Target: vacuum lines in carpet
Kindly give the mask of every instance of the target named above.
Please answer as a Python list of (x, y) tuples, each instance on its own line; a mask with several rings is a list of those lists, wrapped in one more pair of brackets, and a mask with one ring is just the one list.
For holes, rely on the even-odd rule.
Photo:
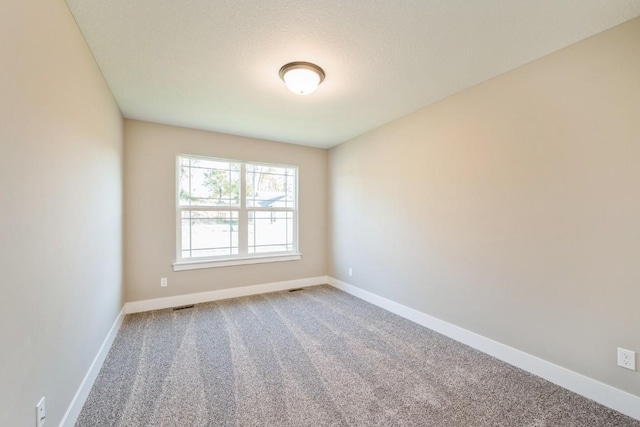
[(175, 311), (171, 309), (127, 315), (77, 421), (77, 427), (102, 426), (270, 426), (532, 426), (640, 426), (639, 422), (439, 334), (324, 284), (294, 292), (287, 291), (199, 304), (191, 308)]

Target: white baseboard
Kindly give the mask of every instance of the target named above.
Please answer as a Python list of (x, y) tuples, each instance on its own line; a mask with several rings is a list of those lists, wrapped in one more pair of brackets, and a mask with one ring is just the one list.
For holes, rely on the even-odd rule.
[(328, 283), (333, 286), (350, 294), (444, 335), (549, 381), (633, 418), (640, 420), (640, 397), (634, 395), (534, 356), (470, 331), (385, 298), (328, 276)]
[(75, 423), (87, 398), (105, 360), (108, 353), (124, 319), (125, 313), (125, 307), (123, 306), (96, 355), (71, 402), (59, 425), (61, 427), (72, 427)]
[(197, 293), (173, 296), (148, 300), (144, 300), (126, 303), (125, 308), (127, 314), (149, 311), (168, 308), (185, 305), (195, 304), (219, 300), (285, 290), (305, 287), (323, 284), (327, 284), (328, 280), (327, 276), (315, 277), (263, 284), (233, 288)]

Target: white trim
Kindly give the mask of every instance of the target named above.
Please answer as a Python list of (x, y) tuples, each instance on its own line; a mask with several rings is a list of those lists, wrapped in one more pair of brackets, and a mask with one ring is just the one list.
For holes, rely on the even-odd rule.
[(123, 321), (125, 314), (125, 306), (123, 306), (107, 335), (96, 355), (63, 417), (59, 425), (61, 427), (70, 427), (75, 424), (83, 406), (99, 373)]
[(177, 262), (173, 264), (173, 271), (180, 271), (211, 268), (254, 264), (277, 262), (294, 261), (300, 260), (302, 255), (301, 253), (288, 253), (280, 255), (273, 254), (261, 256), (255, 256), (228, 258), (217, 260), (195, 261), (187, 261)]
[(640, 397), (616, 388), (506, 345), (393, 301), (336, 279), (328, 276), (328, 284), (359, 298), (442, 334), (446, 336), (483, 352), (574, 392), (633, 418), (640, 420)]
[(327, 276), (319, 276), (317, 277), (300, 279), (241, 287), (231, 288), (183, 295), (131, 302), (125, 303), (125, 310), (127, 314), (142, 312), (173, 307), (239, 297), (299, 288), (329, 283)]

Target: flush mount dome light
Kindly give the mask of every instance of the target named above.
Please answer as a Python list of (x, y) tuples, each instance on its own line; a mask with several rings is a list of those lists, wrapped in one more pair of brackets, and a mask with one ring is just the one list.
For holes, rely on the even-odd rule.
[(320, 83), (324, 80), (325, 76), (324, 71), (318, 66), (314, 64), (306, 62), (293, 62), (285, 65), (280, 69), (279, 74), (281, 78), (289, 89), (293, 92), (300, 95), (306, 95), (315, 91)]

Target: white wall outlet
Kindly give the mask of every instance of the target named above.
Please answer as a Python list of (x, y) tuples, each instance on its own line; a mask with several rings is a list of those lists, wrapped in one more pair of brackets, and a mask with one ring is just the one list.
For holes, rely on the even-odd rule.
[(618, 366), (635, 371), (636, 369), (636, 365), (635, 361), (636, 357), (636, 353), (633, 351), (621, 348), (618, 348), (617, 359)]
[(36, 406), (36, 427), (40, 427), (44, 425), (46, 421), (45, 399), (45, 397), (42, 397)]
[(168, 284), (167, 279), (168, 278), (165, 277), (161, 278), (160, 286), (162, 287), (166, 287)]
[(353, 275), (353, 271), (351, 267), (348, 269), (348, 275), (351, 276)]

